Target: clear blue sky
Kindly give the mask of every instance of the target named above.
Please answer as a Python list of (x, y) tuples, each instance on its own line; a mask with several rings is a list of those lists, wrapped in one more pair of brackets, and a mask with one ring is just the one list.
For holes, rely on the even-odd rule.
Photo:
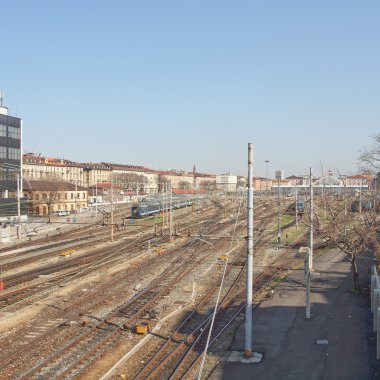
[(5, 102), (11, 114), (24, 119), (24, 150), (81, 161), (107, 161), (141, 165), (159, 169), (191, 169), (194, 163), (200, 172), (247, 174), (247, 143), (254, 143), (254, 175), (266, 175), (265, 160), (269, 159), (269, 175), (274, 176), (275, 169), (283, 169), (286, 176), (307, 173), (310, 166), (317, 172), (331, 170), (355, 174), (360, 149), (371, 144), (371, 134), (380, 130), (380, 4), (378, 0), (275, 1), (173, 0), (129, 1), (67, 0), (63, 1), (39, 0), (0, 0), (1, 22), (0, 88), (6, 92)]

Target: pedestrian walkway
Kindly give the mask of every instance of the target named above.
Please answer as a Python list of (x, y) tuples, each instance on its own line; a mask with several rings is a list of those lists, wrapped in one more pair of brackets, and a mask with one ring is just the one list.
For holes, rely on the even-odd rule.
[[(314, 261), (314, 269), (319, 274), (312, 279), (311, 311), (312, 319), (305, 319), (305, 283), (303, 270), (296, 270), (284, 281), (274, 289), (273, 297), (263, 302), (253, 312), (253, 351), (263, 353), (263, 360), (256, 364), (246, 364), (224, 361), (218, 365), (209, 379), (214, 380), (236, 379), (273, 380), (357, 380), (380, 379), (380, 364), (376, 359), (375, 335), (372, 331), (372, 316), (370, 310), (370, 296), (368, 290), (358, 294), (351, 292), (353, 282), (349, 263), (340, 251), (332, 250)], [(244, 351), (244, 324), (241, 324), (230, 350)], [(371, 265), (372, 261), (366, 261), (361, 271), (362, 288), (368, 288), (370, 280), (366, 269)]]

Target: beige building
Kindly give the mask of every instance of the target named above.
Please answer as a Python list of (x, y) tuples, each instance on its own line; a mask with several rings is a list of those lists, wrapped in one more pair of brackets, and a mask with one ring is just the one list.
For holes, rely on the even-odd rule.
[(217, 188), (216, 184), (217, 176), (208, 174), (198, 173), (194, 170), (191, 172), (170, 170), (168, 171), (159, 171), (140, 166), (110, 163), (106, 162), (98, 163), (79, 163), (64, 159), (44, 157), (40, 154), (32, 153), (23, 154), (23, 175), (26, 180), (49, 180), (53, 179), (71, 183), (77, 186), (89, 187), (93, 187), (99, 184), (109, 184), (113, 183), (122, 187), (124, 191), (140, 194), (154, 194), (160, 191), (163, 183), (171, 183), (172, 187), (178, 189), (200, 189), (213, 190)]
[(225, 173), (227, 174), (217, 175), (216, 178), (216, 183), (217, 189), (226, 193), (231, 193), (236, 192), (237, 188), (237, 176), (229, 173)]
[(195, 173), (195, 188), (198, 189), (215, 190), (216, 188), (216, 175), (205, 174), (201, 173)]
[(23, 155), (23, 178), (30, 180), (40, 180), (52, 178), (66, 182), (69, 182), (78, 186), (84, 186), (83, 166), (81, 164), (59, 158), (53, 158), (43, 157), (42, 155), (34, 153), (27, 153)]
[(192, 173), (172, 171), (157, 171), (157, 172), (159, 176), (159, 181), (162, 185), (162, 183), (167, 183), (171, 184), (172, 188), (177, 189), (183, 189), (187, 188), (189, 189), (193, 188), (194, 181), (194, 177)]
[(88, 208), (88, 190), (85, 188), (58, 180), (54, 181), (50, 180), (46, 181), (42, 180), (24, 180), (23, 187), (24, 196), (29, 199), (29, 213), (38, 216), (46, 216), (53, 215), (56, 211), (65, 210), (72, 214), (80, 211), (84, 208)]
[(255, 191), (269, 191), (272, 187), (272, 179), (263, 178), (261, 177), (253, 177), (252, 182), (253, 182), (252, 184)]
[(112, 169), (106, 165), (102, 163), (86, 163), (82, 164), (83, 169), (83, 186), (88, 187), (94, 186), (98, 184), (109, 183), (111, 182)]
[(128, 165), (122, 164), (118, 164), (103, 162), (102, 164), (109, 168), (112, 172), (112, 181), (117, 184), (121, 185), (125, 190), (130, 191), (135, 191), (139, 193), (154, 194), (158, 192), (158, 175), (155, 171), (145, 167), (141, 166)]

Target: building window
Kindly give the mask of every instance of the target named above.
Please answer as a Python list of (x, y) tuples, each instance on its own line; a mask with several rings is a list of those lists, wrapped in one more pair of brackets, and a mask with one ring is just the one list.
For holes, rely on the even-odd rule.
[(0, 167), (0, 179), (5, 180), (3, 179), (8, 179), (8, 170), (2, 167)]
[(74, 199), (74, 195), (75, 194), (71, 193), (71, 199)]
[(16, 127), (9, 126), (8, 129), (8, 136), (9, 138), (20, 139), (20, 128), (16, 128)]
[(8, 158), (11, 159), (20, 159), (20, 149), (18, 148), (8, 148)]
[(0, 158), (7, 158), (7, 147), (1, 146), (0, 147)]
[(69, 199), (68, 198), (68, 194), (66, 192), (65, 194), (65, 200)]
[(0, 136), (5, 137), (7, 137), (7, 129), (6, 125), (0, 124)]

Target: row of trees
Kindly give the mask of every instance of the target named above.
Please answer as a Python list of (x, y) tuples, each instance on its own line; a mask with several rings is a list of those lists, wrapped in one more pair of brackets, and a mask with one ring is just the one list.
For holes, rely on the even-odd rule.
[[(361, 290), (358, 267), (358, 259), (369, 253), (374, 254), (378, 259), (380, 254), (380, 246), (378, 241), (380, 201), (379, 192), (379, 186), (377, 183), (374, 189), (362, 194), (354, 194), (345, 192), (339, 196), (326, 193), (321, 196), (315, 197), (315, 206), (313, 215), (315, 234), (316, 238), (332, 246), (337, 247), (345, 253), (350, 262), (354, 280), (354, 289)], [(373, 145), (363, 149), (359, 157), (359, 164), (361, 168), (377, 176), (380, 170), (380, 134), (373, 135)], [(307, 217), (308, 213), (306, 213), (305, 223), (310, 223)], [(363, 203), (367, 207), (360, 207)]]

